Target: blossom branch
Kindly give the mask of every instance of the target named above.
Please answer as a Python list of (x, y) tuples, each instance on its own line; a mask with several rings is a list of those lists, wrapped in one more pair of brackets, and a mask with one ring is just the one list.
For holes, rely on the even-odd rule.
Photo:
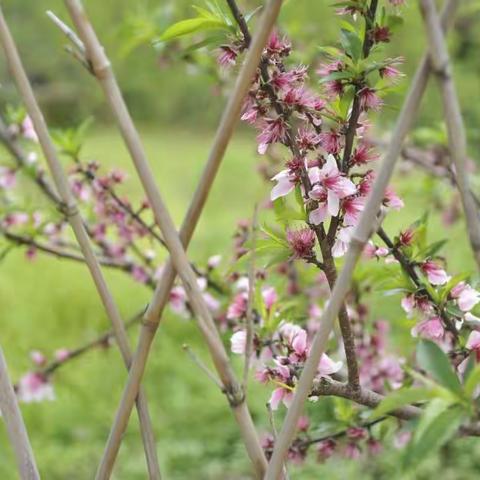
[[(271, 84), (271, 80), (268, 68), (268, 57), (263, 57), (260, 67), (260, 74), (263, 82), (262, 86), (265, 90), (275, 111), (284, 119), (286, 123), (285, 144), (290, 150), (295, 159), (301, 159), (300, 149), (296, 142), (292, 127), (288, 122), (291, 113), (286, 110), (281, 103), (274, 88)], [(344, 304), (339, 313), (339, 320), (340, 328), (343, 340), (347, 365), (349, 382), (356, 387), (359, 385), (359, 380), (358, 365), (355, 351), (354, 336), (352, 331), (349, 316)], [(330, 288), (333, 288), (337, 276), (337, 272), (334, 260), (331, 253), (333, 241), (329, 244), (322, 225), (317, 225), (309, 224), (309, 227), (314, 231), (320, 246), (323, 259), (323, 263), (309, 261), (325, 272)], [(300, 171), (301, 179), (305, 192), (305, 197), (308, 198), (309, 192), (313, 189), (305, 166), (301, 164)], [(242, 23), (241, 19), (238, 14), (239, 10), (234, 0), (228, 2), (233, 14), (237, 21), (242, 31), (248, 31), (247, 25)], [(335, 233), (336, 228), (332, 228), (332, 233)], [(248, 37), (244, 32), (244, 38)]]
[[(297, 422), (309, 393), (321, 356), (325, 351), (329, 335), (332, 330), (334, 321), (341, 307), (349, 288), (356, 264), (369, 238), (375, 229), (371, 228), (375, 223), (378, 212), (384, 197), (385, 190), (393, 172), (396, 161), (400, 154), (403, 142), (411, 127), (427, 84), (430, 73), (429, 55), (425, 55), (422, 60), (413, 79), (412, 83), (399, 115), (389, 146), (380, 169), (376, 178), (346, 255), (343, 268), (335, 285), (329, 302), (320, 322), (320, 327), (315, 336), (310, 354), (296, 388), (293, 401), (289, 409), (265, 476), (265, 480), (276, 480), (280, 475), (282, 462), (286, 455), (294, 435)], [(445, 23), (452, 17), (457, 3), (456, 0), (447, 0), (442, 16)]]
[[(98, 292), (117, 335), (117, 340), (127, 369), (132, 359), (127, 335), (120, 314), (106, 283), (91, 243), (84, 227), (84, 223), (80, 214), (69, 186), (67, 177), (63, 169), (56, 150), (51, 139), (42, 113), (37, 102), (2, 11), (0, 9), (0, 38), (10, 71), (29, 114), (58, 191), (65, 211), (81, 249)], [(153, 431), (145, 397), (143, 391), (139, 396), (137, 404), (149, 471), (151, 478), (160, 478), (158, 462)]]
[(40, 477), (27, 432), (18, 404), (18, 400), (9, 377), (7, 365), (1, 346), (0, 349), (0, 412), (5, 422), (7, 433), (15, 454), (19, 475), (22, 480), (39, 480)]

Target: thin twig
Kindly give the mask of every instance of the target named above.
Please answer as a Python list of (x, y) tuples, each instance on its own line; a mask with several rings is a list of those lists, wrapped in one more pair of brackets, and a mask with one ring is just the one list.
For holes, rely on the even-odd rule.
[[(265, 480), (276, 480), (280, 477), (282, 463), (285, 458), (294, 435), (297, 422), (302, 412), (304, 404), (310, 392), (312, 383), (317, 373), (318, 363), (325, 349), (336, 318), (350, 286), (353, 273), (357, 262), (368, 240), (373, 233), (372, 228), (384, 197), (384, 193), (393, 172), (396, 161), (400, 154), (403, 142), (413, 123), (430, 74), (430, 67), (428, 55), (424, 55), (415, 75), (399, 116), (387, 151), (377, 175), (346, 255), (344, 259), (344, 265), (333, 290), (326, 309), (319, 323), (320, 327), (314, 338), (309, 357), (296, 387), (293, 401), (288, 411), (283, 427), (276, 444), (266, 473)], [(457, 4), (457, 0), (447, 0), (442, 16), (445, 24), (452, 16)]]
[[(63, 205), (63, 210), (69, 221), (80, 246), (95, 285), (115, 331), (124, 362), (127, 368), (130, 364), (132, 359), (127, 335), (120, 314), (106, 283), (86, 230), (81, 216), (69, 186), (68, 179), (62, 167), (42, 113), (35, 98), (32, 88), (21, 61), (16, 46), (2, 12), (0, 8), (0, 37), (10, 71), (30, 117), (49, 167)], [(160, 477), (152, 426), (145, 397), (143, 393), (138, 396), (137, 404), (149, 471), (152, 478), (159, 479)]]
[(6, 426), (7, 433), (15, 454), (19, 475), (22, 480), (39, 480), (40, 477), (27, 432), (18, 404), (16, 395), (9, 377), (7, 365), (1, 346), (0, 349), (0, 412)]
[(246, 325), (246, 334), (245, 355), (243, 375), (243, 380), (242, 384), (245, 392), (246, 392), (250, 367), (251, 358), (253, 353), (254, 331), (254, 316), (255, 284), (256, 268), (255, 263), (256, 245), (258, 230), (258, 205), (255, 204), (251, 227), (251, 253), (248, 277), (249, 288), (248, 293), (245, 327)]
[(235, 89), (235, 94), (229, 102), (216, 138), (207, 168), (201, 180), (181, 232), (181, 241), (155, 184), (137, 131), (126, 107), (109, 62), (79, 1), (75, 0), (66, 0), (67, 7), (86, 48), (94, 73), (101, 84), (120, 128), (150, 202), (156, 219), (171, 253), (171, 260), (165, 270), (149, 309), (145, 316), (142, 332), (127, 386), (110, 435), (106, 450), (97, 474), (97, 478), (106, 478), (111, 471), (130, 414), (132, 403), (142, 376), (152, 339), (158, 326), (159, 315), (165, 304), (175, 276), (174, 267), (182, 278), (199, 325), (208, 345), (246, 446), (257, 476), (262, 477), (265, 470), (266, 462), (251, 416), (245, 403), (242, 389), (236, 380), (223, 344), (202, 296), (182, 245), (182, 240), (186, 245), (190, 239), (219, 165), (238, 118), (244, 98), (250, 86), (263, 49), (281, 6), (281, 0), (269, 0), (260, 21), (258, 33), (248, 54)]
[(430, 46), (430, 57), (434, 73), (441, 89), (444, 113), (448, 136), (450, 156), (455, 168), (455, 175), (465, 215), (470, 244), (477, 264), (477, 268), (480, 269), (480, 218), (474, 200), (471, 196), (468, 175), (466, 170), (467, 144), (464, 124), (452, 74), (451, 64), (444, 36), (434, 1), (430, 0), (419, 0), (426, 27)]
[(190, 347), (188, 344), (184, 344), (182, 348), (187, 354), (190, 358), (206, 375), (223, 393), (223, 385), (216, 375), (214, 374)]

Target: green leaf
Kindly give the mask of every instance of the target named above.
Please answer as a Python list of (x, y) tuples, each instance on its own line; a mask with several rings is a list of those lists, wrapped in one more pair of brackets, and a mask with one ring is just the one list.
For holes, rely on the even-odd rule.
[(341, 42), (342, 46), (356, 64), (362, 55), (362, 42), (357, 33), (349, 30), (341, 29)]
[(212, 30), (223, 30), (221, 29), (229, 30), (228, 25), (218, 19), (200, 17), (179, 21), (171, 26), (160, 36), (159, 40), (165, 42), (183, 36), (198, 32)]
[(458, 407), (446, 409), (446, 404), (442, 401), (432, 401), (420, 420), (413, 439), (409, 444), (406, 450), (403, 464), (405, 469), (412, 469), (422, 462), (428, 455), (434, 453), (452, 438), (456, 434), (458, 429), (462, 422), (464, 415), (463, 411)]
[(426, 340), (421, 340), (417, 346), (416, 357), (419, 365), (439, 383), (454, 393), (461, 395), (462, 393), (462, 388), (458, 378), (454, 372), (446, 355), (434, 342)]
[(465, 382), (464, 389), (466, 397), (470, 399), (472, 398), (477, 386), (480, 382), (480, 365), (476, 365), (474, 369), (469, 373), (468, 377)]
[(433, 394), (431, 389), (410, 387), (408, 388), (404, 388), (394, 391), (384, 398), (380, 404), (375, 409), (372, 413), (372, 418), (377, 418), (382, 416), (406, 405), (431, 399)]

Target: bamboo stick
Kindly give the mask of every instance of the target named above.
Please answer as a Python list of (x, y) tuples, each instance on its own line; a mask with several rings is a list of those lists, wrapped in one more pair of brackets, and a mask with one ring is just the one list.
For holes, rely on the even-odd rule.
[(19, 475), (22, 480), (39, 480), (40, 476), (37, 467), (25, 425), (18, 405), (18, 401), (16, 395), (9, 377), (6, 361), (1, 346), (0, 349), (0, 413), (4, 420), (9, 438), (15, 454)]
[[(325, 351), (327, 342), (342, 303), (349, 289), (354, 269), (364, 247), (371, 235), (376, 229), (376, 218), (384, 197), (384, 193), (392, 174), (397, 159), (401, 153), (403, 142), (413, 122), (425, 90), (431, 70), (428, 55), (424, 55), (414, 77), (410, 88), (400, 113), (388, 148), (355, 232), (344, 260), (344, 265), (336, 282), (326, 309), (319, 323), (320, 327), (313, 341), (310, 354), (295, 390), (293, 402), (290, 406), (267, 469), (265, 480), (278, 480), (281, 476), (282, 466), (295, 432), (296, 426), (303, 409), (304, 403), (309, 395), (313, 380), (317, 373), (318, 364), (322, 355)], [(444, 24), (451, 18), (458, 2), (457, 0), (447, 0), (442, 16)]]
[(83, 9), (80, 0), (66, 0), (66, 4), (79, 35), (83, 41), (95, 75), (101, 84), (143, 185), (157, 221), (171, 254), (171, 261), (165, 269), (151, 304), (145, 316), (144, 323), (128, 383), (110, 435), (105, 453), (97, 473), (99, 479), (108, 478), (111, 471), (143, 372), (151, 343), (159, 321), (159, 316), (165, 305), (177, 271), (182, 279), (200, 328), (204, 336), (238, 424), (249, 455), (258, 477), (262, 476), (266, 465), (266, 460), (245, 401), (243, 390), (235, 377), (223, 344), (199, 289), (185, 253), (182, 242), (187, 244), (190, 240), (218, 168), (232, 134), (245, 97), (252, 80), (262, 52), (281, 6), (281, 0), (270, 0), (262, 16), (254, 44), (248, 54), (235, 88), (235, 92), (227, 106), (214, 142), (208, 163), (187, 214), (181, 232), (181, 241), (156, 186), (137, 131), (126, 107), (109, 62)]
[(420, 5), (426, 27), (430, 49), (430, 60), (441, 91), (444, 115), (447, 128), (450, 156), (455, 168), (455, 176), (465, 215), (470, 244), (478, 267), (480, 270), (480, 220), (477, 208), (470, 188), (468, 176), (465, 166), (467, 158), (467, 142), (464, 124), (452, 74), (452, 69), (447, 47), (435, 4), (432, 0), (420, 0)]
[[(0, 39), (4, 49), (8, 66), (31, 119), (60, 197), (63, 203), (63, 208), (68, 218), (83, 254), (93, 280), (109, 317), (112, 323), (125, 364), (129, 366), (132, 358), (127, 335), (120, 314), (106, 283), (98, 261), (95, 255), (89, 238), (85, 230), (83, 222), (68, 184), (68, 180), (59, 160), (56, 150), (50, 137), (46, 123), (37, 102), (2, 11), (0, 10)], [(145, 397), (142, 391), (138, 398), (137, 407), (145, 449), (150, 478), (160, 480), (160, 476), (153, 431)]]

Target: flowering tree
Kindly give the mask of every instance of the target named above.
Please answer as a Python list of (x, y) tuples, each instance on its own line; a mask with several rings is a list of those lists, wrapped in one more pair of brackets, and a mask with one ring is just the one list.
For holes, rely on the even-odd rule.
[[(177, 23), (152, 38), (157, 45), (190, 42), (190, 49), (216, 53), (216, 67), (228, 78), (239, 65), (238, 78), (218, 130), (210, 159), (178, 236), (154, 182), (138, 134), (126, 108), (108, 60), (78, 0), (65, 1), (79, 36), (52, 13), (51, 18), (70, 40), (74, 56), (101, 84), (144, 187), (146, 199), (137, 206), (121, 193), (125, 175), (83, 158), (82, 144), (87, 124), (64, 131), (47, 131), (3, 19), (0, 24), (1, 40), (24, 105), (4, 108), (0, 137), (11, 157), (0, 169), (1, 233), (5, 243), (3, 255), (21, 245), (29, 262), (41, 253), (87, 263), (114, 329), (87, 345), (74, 349), (59, 348), (51, 362), (38, 349), (31, 352), (34, 368), (16, 383), (17, 398), (25, 402), (54, 400), (53, 374), (59, 367), (116, 336), (130, 375), (96, 478), (108, 478), (136, 399), (151, 479), (159, 476), (148, 409), (140, 385), (153, 338), (166, 303), (178, 315), (195, 318), (208, 346), (217, 373), (213, 372), (187, 347), (192, 358), (227, 397), (257, 477), (272, 479), (287, 475), (289, 462), (300, 463), (310, 454), (323, 461), (336, 454), (354, 459), (377, 454), (392, 445), (404, 448), (403, 468), (413, 468), (429, 453), (460, 435), (479, 436), (477, 395), (480, 372), (479, 292), (470, 273), (448, 271), (442, 251), (445, 241), (428, 241), (428, 215), (391, 233), (381, 225), (386, 216), (395, 215), (409, 199), (402, 200), (387, 183), (432, 69), (437, 74), (443, 95), (449, 143), (445, 156), (454, 166), (440, 172), (458, 186), (474, 256), (479, 263), (480, 229), (475, 198), (471, 193), (465, 167), (465, 138), (440, 21), (432, 1), (422, 0), (421, 4), (432, 52), (418, 68), (382, 164), (372, 128), (391, 91), (402, 81), (401, 58), (387, 58), (382, 48), (402, 25), (402, 1), (353, 0), (337, 3), (335, 13), (342, 17), (338, 43), (322, 47), (307, 67), (280, 26), (271, 31), (282, 2), (268, 1), (253, 37), (249, 27), (259, 13), (243, 14), (234, 0), (194, 7), (198, 16)], [(269, 197), (256, 208), (251, 220), (238, 222), (230, 263), (217, 254), (200, 265), (190, 264), (185, 252), (238, 117), (256, 130), (257, 151), (262, 158), (259, 172), (269, 184)], [(122, 324), (99, 267), (118, 269), (155, 291), (151, 304), (128, 322)], [(394, 346), (392, 332), (396, 318), (374, 318), (370, 311), (380, 292), (404, 310), (411, 338), (407, 347)], [(246, 403), (249, 378), (270, 388), (266, 414), (270, 420), (270, 431), (259, 438)], [(124, 329), (142, 319), (142, 330), (137, 351), (132, 355)], [(32, 211), (23, 200), (28, 183), (35, 184), (44, 201)], [(231, 361), (237, 356), (243, 359), (243, 377), (237, 381)], [(282, 430), (276, 432), (276, 414), (287, 410)], [(162, 248), (172, 257), (165, 265), (155, 261)], [(70, 168), (64, 173), (58, 161), (59, 153), (69, 159)], [(449, 1), (442, 17), (450, 16), (457, 2)], [(44, 168), (42, 152), (53, 176), (53, 184)], [(321, 404), (328, 404), (321, 415), (315, 412)], [(338, 319), (338, 330), (332, 334), (333, 322)], [(67, 226), (72, 226), (79, 248)]]

